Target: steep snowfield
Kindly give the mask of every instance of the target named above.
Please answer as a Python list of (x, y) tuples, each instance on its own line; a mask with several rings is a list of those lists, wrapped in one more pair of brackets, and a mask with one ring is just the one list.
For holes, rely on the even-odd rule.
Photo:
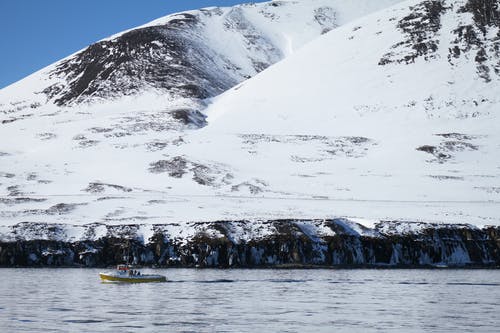
[[(191, 138), (199, 144), (182, 150), (185, 155), (198, 156), (211, 147), (228, 146), (210, 153), (211, 159), (226, 160), (229, 149), (233, 167), (248, 175), (261, 180), (274, 192), (332, 199), (330, 211), (340, 214), (354, 214), (361, 217), (421, 219), (472, 222), (479, 224), (499, 223), (500, 209), (500, 125), (498, 107), (500, 100), (498, 39), (500, 35), (498, 21), (486, 23), (474, 19), (476, 1), (463, 1), (433, 1), (410, 1), (345, 25), (316, 40), (300, 51), (252, 79), (218, 97), (207, 110), (209, 125)], [(475, 31), (481, 42), (477, 43), (461, 37), (461, 31)], [(213, 138), (208, 145), (203, 143), (203, 137)], [(485, 52), (484, 62), (477, 58)], [(245, 149), (235, 149), (240, 142)], [(457, 56), (456, 47), (462, 51)]]
[[(314, 38), (340, 25), (398, 1), (394, 0), (371, 1), (361, 0), (352, 2), (339, 0), (306, 0), (302, 1), (274, 1), (256, 4), (247, 4), (226, 8), (213, 7), (170, 15), (133, 29), (120, 33), (96, 43), (0, 91), (0, 110), (7, 114), (22, 111), (27, 113), (44, 106), (71, 106), (119, 99), (125, 96), (147, 96), (136, 101), (136, 105), (143, 108), (155, 107), (168, 110), (180, 106), (199, 108), (204, 98), (215, 96), (289, 55)], [(158, 98), (149, 100), (151, 93)]]
[[(205, 96), (182, 94), (178, 90), (146, 84), (130, 93), (109, 89), (116, 81), (98, 85), (110, 103), (95, 103), (96, 99), (83, 99), (93, 105), (54, 106), (56, 97), (33, 108), (22, 108), (32, 101), (16, 104), (11, 103), (59, 78), (46, 78), (56, 65), (1, 91), (0, 99), (9, 109), (2, 115), (0, 151), (0, 223), (43, 222), (82, 224), (97, 222), (111, 224), (134, 223), (158, 223), (226, 219), (321, 218), (344, 216), (366, 225), (382, 220), (407, 220), (498, 225), (500, 220), (500, 135), (497, 111), (499, 86), (497, 45), (498, 25), (495, 21), (478, 22), (474, 8), (467, 10), (465, 5), (476, 1), (448, 0), (438, 7), (435, 1), (407, 1), (359, 19), (353, 19), (399, 1), (356, 1), (312, 0), (237, 7), (278, 51), (268, 63), (287, 58), (213, 99), (203, 115), (198, 111), (215, 90)], [(229, 55), (242, 71), (223, 72), (235, 84), (259, 71), (232, 47), (238, 42), (219, 43), (212, 50)], [(321, 7), (338, 27), (299, 49), (309, 39), (323, 32), (320, 22), (301, 6)], [(222, 25), (207, 20), (204, 25), (215, 44)], [(244, 55), (261, 56), (263, 44), (256, 52), (239, 49)], [(147, 26), (161, 26), (173, 18), (166, 17)], [(280, 16), (276, 24), (260, 11)], [(172, 93), (169, 100), (159, 95), (163, 88)], [(216, 14), (217, 20), (225, 20), (225, 15)], [(200, 130), (206, 116), (209, 124)]]

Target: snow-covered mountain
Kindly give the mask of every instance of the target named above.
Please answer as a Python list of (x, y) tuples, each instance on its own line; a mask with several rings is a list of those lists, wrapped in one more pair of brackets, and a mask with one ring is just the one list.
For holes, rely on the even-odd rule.
[(349, 217), (351, 221), (371, 226), (379, 220), (412, 220), (453, 223), (500, 224), (500, 139), (498, 105), (500, 58), (499, 9), (496, 1), (462, 0), (390, 1), (304, 0), (280, 1), (222, 9), (214, 8), (170, 16), (98, 43), (1, 91), (0, 193), (0, 223), (36, 222), (129, 224), (248, 219)]
[[(296, 196), (325, 199), (332, 213), (357, 217), (472, 222), (478, 224), (498, 224), (500, 209), (500, 116), (497, 109), (500, 101), (500, 54), (499, 9), (496, 1), (449, 0), (445, 1), (408, 1), (344, 25), (317, 39), (295, 54), (219, 97), (207, 109), (209, 126), (197, 132), (191, 139), (199, 143), (178, 151), (185, 156), (198, 156), (213, 146), (228, 148), (211, 153), (211, 159), (222, 160), (230, 150), (232, 165), (242, 172), (261, 181), (252, 183), (253, 189)], [(296, 204), (289, 206), (291, 215), (309, 205)], [(213, 138), (208, 144), (202, 141), (203, 137)], [(315, 210), (321, 214), (326, 210)]]
[[(398, 1), (394, 0), (349, 2), (336, 0), (308, 0), (304, 1), (274, 1), (256, 4), (246, 4), (228, 8), (213, 7), (170, 15), (98, 42), (54, 64), (3, 90), (0, 96), (3, 112), (36, 109), (44, 105), (72, 106), (119, 99), (125, 96), (153, 95), (158, 97), (156, 103), (167, 109), (178, 108), (179, 104), (188, 107), (200, 107), (197, 102), (217, 95), (259, 72), (290, 54), (315, 37), (325, 33), (344, 23)], [(144, 108), (149, 107), (144, 99), (136, 103)]]

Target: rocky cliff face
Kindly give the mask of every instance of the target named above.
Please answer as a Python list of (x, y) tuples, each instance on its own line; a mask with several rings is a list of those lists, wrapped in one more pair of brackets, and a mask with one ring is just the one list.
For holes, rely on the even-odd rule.
[(493, 267), (500, 265), (500, 227), (487, 227), (480, 229), (470, 225), (431, 224), (415, 222), (381, 222), (370, 228), (346, 219), (326, 220), (276, 220), (259, 222), (237, 221), (224, 221), (205, 223), (192, 223), (184, 226), (182, 231), (177, 224), (153, 225), (132, 225), (106, 226), (97, 224), (82, 226), (22, 224), (11, 227), (1, 235), (0, 248), (0, 266), (73, 266), (96, 267), (113, 265), (127, 261), (139, 265), (156, 265), (164, 267), (274, 267), (293, 266), (346, 267), (400, 267), (465, 266)]
[[(301, 1), (276, 1), (225, 8), (212, 8), (171, 15), (97, 43), (1, 91), (0, 95), (0, 172), (0, 232), (3, 265), (80, 264), (92, 266), (120, 262), (129, 251), (137, 263), (195, 266), (324, 265), (486, 265), (498, 263), (495, 232), (467, 225), (384, 223), (367, 229), (339, 219), (329, 221), (275, 220), (282, 218), (306, 219), (312, 217), (348, 216), (381, 221), (419, 221), (500, 225), (500, 122), (499, 1), (461, 0), (410, 0), (391, 7), (400, 0), (305, 0)], [(187, 223), (200, 220), (241, 222)], [(271, 221), (248, 224), (241, 219)], [(67, 225), (92, 223), (81, 228)]]

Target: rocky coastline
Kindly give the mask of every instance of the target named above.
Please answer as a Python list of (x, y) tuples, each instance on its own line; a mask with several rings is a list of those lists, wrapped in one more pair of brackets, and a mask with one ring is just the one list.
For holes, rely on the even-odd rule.
[(22, 223), (0, 229), (0, 267), (103, 267), (125, 262), (140, 266), (219, 268), (273, 268), (384, 267), (402, 268), (429, 267), (500, 267), (500, 226), (478, 227), (466, 224), (445, 224), (397, 221), (380, 221), (370, 228), (346, 218), (322, 220), (294, 220), (194, 222), (190, 223), (145, 225), (138, 224), (122, 225), (91, 224), (80, 226), (40, 223)]

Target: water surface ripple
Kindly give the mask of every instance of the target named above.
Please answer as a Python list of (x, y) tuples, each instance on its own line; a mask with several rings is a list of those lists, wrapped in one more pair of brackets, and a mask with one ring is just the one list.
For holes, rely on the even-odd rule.
[[(100, 283), (97, 269), (0, 269), (0, 331), (7, 332), (252, 332), (500, 332), (500, 270), (254, 270), (171, 269), (153, 271), (167, 276), (171, 282), (144, 284), (118, 284)], [(154, 270), (142, 270), (145, 274)]]

